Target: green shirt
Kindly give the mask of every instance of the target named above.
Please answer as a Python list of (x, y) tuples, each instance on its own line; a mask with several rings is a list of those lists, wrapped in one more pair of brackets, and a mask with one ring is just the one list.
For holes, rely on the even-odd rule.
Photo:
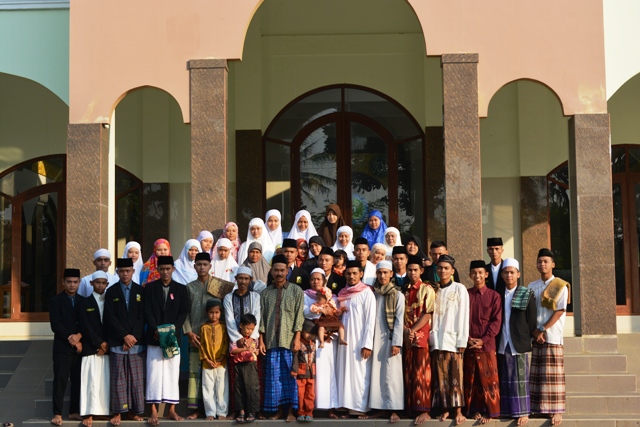
[(302, 330), (304, 319), (303, 312), (304, 304), (303, 291), (299, 286), (286, 282), (282, 288), (278, 288), (274, 285), (271, 285), (261, 293), (261, 314), (259, 332), (263, 335), (263, 339), (267, 350), (280, 347), (290, 349), (295, 333)]

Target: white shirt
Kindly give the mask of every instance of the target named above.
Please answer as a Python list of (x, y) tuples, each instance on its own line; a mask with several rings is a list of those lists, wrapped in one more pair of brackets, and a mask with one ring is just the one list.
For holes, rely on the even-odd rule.
[(469, 335), (469, 300), (468, 291), (466, 287), (460, 283), (452, 282), (451, 284), (439, 290), (436, 295), (432, 320), (432, 327), (429, 338), (429, 350), (440, 350), (452, 352), (457, 352), (459, 348), (466, 348)]
[(493, 265), (491, 262), (491, 272), (493, 280), (494, 285), (497, 284), (498, 276), (502, 262), (501, 263), (497, 265)]
[(511, 308), (512, 300), (516, 290), (517, 286), (516, 286), (510, 290), (507, 288), (505, 288), (505, 300), (504, 305), (503, 320), (502, 331), (499, 345), (498, 346), (498, 354), (505, 354), (506, 345), (509, 344), (511, 351), (512, 356), (518, 354), (515, 349), (510, 335), (510, 322)]
[(98, 305), (101, 321), (103, 321), (104, 306), (105, 298), (105, 293), (101, 294), (99, 294), (95, 292), (92, 293), (92, 294), (96, 301)]
[(362, 277), (362, 282), (372, 287), (375, 282), (376, 278), (376, 268), (374, 264), (367, 260), (365, 265), (363, 279)]
[[(560, 318), (549, 328), (545, 332), (546, 343), (558, 345), (563, 345), (563, 335), (566, 316), (566, 311), (568, 295), (568, 288), (565, 286), (556, 304), (556, 310), (565, 310)], [(544, 325), (549, 319), (553, 315), (554, 311), (541, 305), (542, 299), (542, 295), (547, 286), (555, 277), (552, 274), (551, 278), (544, 282), (540, 279), (533, 282), (528, 285), (528, 288), (532, 290), (536, 298), (537, 314), (537, 326), (538, 328)]]

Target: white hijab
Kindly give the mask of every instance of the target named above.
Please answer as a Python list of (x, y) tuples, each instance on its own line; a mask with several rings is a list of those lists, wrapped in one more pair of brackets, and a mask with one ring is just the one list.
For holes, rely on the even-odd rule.
[(141, 246), (138, 242), (130, 241), (125, 245), (124, 251), (123, 258), (128, 258), (128, 252), (133, 246), (139, 250), (139, 256), (138, 260), (134, 264), (134, 273), (132, 279), (133, 283), (140, 284), (140, 273), (144, 265), (144, 263), (142, 255)]
[[(256, 242), (260, 243), (262, 247), (262, 256), (269, 264), (275, 251), (275, 246), (270, 237), (266, 226), (261, 218), (253, 218), (248, 225), (249, 230), (248, 231), (246, 240), (242, 245), (238, 255), (238, 264), (242, 266), (248, 255), (248, 249), (252, 242)], [(261, 227), (261, 233), (259, 238), (255, 239), (251, 233), (251, 228), (255, 226)]]
[[(296, 215), (291, 229), (287, 237), (287, 238), (296, 240), (302, 238), (308, 242), (311, 237), (318, 235), (314, 225), (312, 222), (310, 213), (305, 210), (299, 210)], [(299, 230), (297, 224), (299, 220), (303, 216), (308, 220), (308, 228), (304, 231)]]
[(175, 270), (172, 275), (172, 279), (177, 282), (185, 285), (197, 279), (197, 273), (194, 266), (195, 261), (190, 261), (188, 252), (193, 247), (197, 247), (198, 252), (202, 252), (201, 246), (198, 240), (194, 239), (189, 239), (186, 243), (178, 260), (174, 262)]
[(279, 224), (276, 230), (272, 231), (267, 227), (266, 227), (271, 240), (274, 245), (282, 244), (283, 240), (281, 220), (281, 214), (277, 209), (273, 209), (266, 212), (264, 223), (267, 224), (270, 217), (274, 216), (278, 218)]
[[(354, 251), (354, 246), (352, 242), (353, 238), (353, 231), (351, 227), (344, 225), (346, 226), (339, 227), (336, 232), (336, 241), (332, 248), (334, 251), (338, 250), (342, 250), (346, 252), (349, 260), (354, 260), (355, 258), (353, 251)], [(349, 242), (346, 246), (342, 246), (339, 241), (339, 236), (343, 233), (347, 233), (350, 237)]]
[(231, 254), (225, 259), (221, 260), (216, 249), (219, 247), (224, 247), (230, 249), (234, 246), (228, 238), (220, 238), (215, 246), (216, 250), (212, 263), (212, 266), (209, 274), (220, 279), (232, 282), (234, 281), (235, 272), (238, 266), (236, 261)]
[[(202, 230), (199, 234), (197, 238), (198, 242), (202, 243), (201, 242), (201, 241), (208, 238), (212, 240), (212, 242), (215, 242), (215, 239), (212, 233), (206, 230)], [(212, 246), (209, 252), (210, 255), (212, 260), (215, 252), (215, 244), (212, 244)]]
[[(391, 256), (392, 255), (393, 247), (396, 246), (403, 246), (401, 240), (400, 234), (398, 229), (394, 227), (388, 227), (385, 232), (384, 235), (384, 243), (383, 243), (387, 252), (387, 256)], [(396, 237), (396, 241), (394, 246), (390, 246), (387, 244), (386, 237), (388, 233), (393, 233)]]

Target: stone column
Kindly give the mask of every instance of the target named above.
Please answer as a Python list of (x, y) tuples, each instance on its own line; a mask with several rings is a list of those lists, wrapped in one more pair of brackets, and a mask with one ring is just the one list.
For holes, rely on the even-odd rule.
[(536, 268), (538, 250), (545, 247), (550, 248), (550, 242), (548, 216), (547, 185), (546, 176), (529, 176), (520, 178), (520, 211), (522, 238), (521, 283), (528, 284), (540, 278)]
[(66, 266), (72, 268), (80, 268), (82, 276), (91, 273), (96, 270), (92, 263), (94, 251), (101, 247), (108, 247), (108, 190), (109, 168), (108, 164), (109, 134), (109, 129), (99, 122), (90, 124), (68, 124), (67, 149), (66, 203), (67, 207), (66, 244)]
[(228, 72), (227, 61), (223, 59), (199, 59), (189, 61), (188, 66), (190, 71), (191, 137), (191, 200), (192, 206), (191, 225), (192, 235), (196, 237), (202, 229), (210, 230), (223, 227), (227, 220), (227, 98)]
[(446, 226), (446, 240), (449, 252), (457, 261), (458, 268), (462, 274), (468, 267), (470, 260), (483, 258), (482, 229), (481, 167), (480, 152), (480, 134), (478, 112), (478, 89), (477, 72), (478, 54), (446, 54), (442, 56), (444, 128), (444, 151)]
[(613, 218), (611, 170), (609, 137), (610, 133), (608, 114), (579, 114), (572, 117), (569, 122), (569, 169), (572, 254), (572, 294), (574, 306), (575, 335), (593, 335), (616, 334), (615, 269), (613, 231)]

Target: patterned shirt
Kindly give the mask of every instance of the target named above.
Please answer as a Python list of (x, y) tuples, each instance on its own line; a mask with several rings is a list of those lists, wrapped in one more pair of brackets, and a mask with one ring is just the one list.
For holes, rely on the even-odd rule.
[(299, 286), (286, 282), (281, 288), (271, 285), (261, 293), (261, 314), (259, 332), (263, 335), (263, 339), (267, 350), (280, 347), (290, 349), (292, 342), (295, 333), (301, 331), (304, 320), (303, 312), (304, 306), (304, 292)]

